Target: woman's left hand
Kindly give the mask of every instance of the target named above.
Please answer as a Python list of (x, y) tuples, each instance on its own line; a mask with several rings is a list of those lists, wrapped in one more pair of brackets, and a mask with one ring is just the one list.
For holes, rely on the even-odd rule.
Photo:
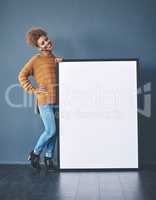
[(55, 58), (55, 62), (62, 62), (64, 58), (60, 56), (59, 56)]

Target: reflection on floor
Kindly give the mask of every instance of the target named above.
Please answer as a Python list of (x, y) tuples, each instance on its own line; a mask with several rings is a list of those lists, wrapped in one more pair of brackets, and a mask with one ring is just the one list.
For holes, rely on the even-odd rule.
[(138, 171), (128, 171), (124, 172), (118, 171), (114, 172), (110, 171), (101, 172), (61, 172), (52, 172), (46, 173), (43, 167), (41, 172), (36, 172), (27, 165), (0, 165), (0, 199), (3, 200), (69, 200), (146, 200), (156, 200), (156, 171), (150, 171), (146, 170)]

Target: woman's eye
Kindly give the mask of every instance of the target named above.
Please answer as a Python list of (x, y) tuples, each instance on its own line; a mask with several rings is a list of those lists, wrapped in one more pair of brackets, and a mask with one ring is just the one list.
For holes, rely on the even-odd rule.
[(44, 45), (44, 41), (40, 44), (43, 45)]

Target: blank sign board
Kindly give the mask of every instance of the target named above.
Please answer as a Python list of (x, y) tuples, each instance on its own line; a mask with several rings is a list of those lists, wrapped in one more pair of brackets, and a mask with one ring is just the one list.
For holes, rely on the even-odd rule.
[(67, 60), (59, 63), (59, 159), (60, 169), (88, 169), (121, 168), (138, 168), (138, 131), (137, 108), (137, 60), (71, 60)]

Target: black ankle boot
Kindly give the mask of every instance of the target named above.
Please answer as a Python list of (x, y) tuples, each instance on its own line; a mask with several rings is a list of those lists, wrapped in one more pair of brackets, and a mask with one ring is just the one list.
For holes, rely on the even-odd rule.
[(57, 171), (57, 167), (52, 158), (51, 158), (44, 156), (44, 163), (47, 171)]
[(40, 162), (40, 155), (35, 154), (33, 150), (29, 153), (28, 158), (28, 160), (31, 160), (31, 165), (32, 167), (37, 169), (41, 169)]

